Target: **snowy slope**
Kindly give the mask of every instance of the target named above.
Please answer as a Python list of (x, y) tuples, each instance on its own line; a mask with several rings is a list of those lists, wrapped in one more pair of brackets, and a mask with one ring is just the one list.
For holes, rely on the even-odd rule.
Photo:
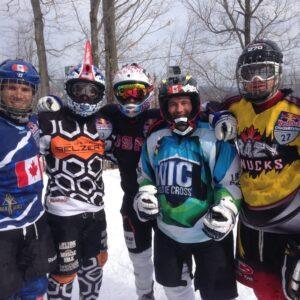
[[(121, 206), (121, 202), (123, 193), (120, 187), (120, 180), (118, 170), (109, 170), (104, 172), (105, 194), (104, 200), (108, 226), (108, 235), (109, 257), (108, 261), (104, 268), (103, 282), (101, 292), (99, 299), (106, 300), (132, 300), (137, 299), (134, 286), (134, 280), (132, 268), (127, 252), (123, 236), (121, 217), (119, 210)], [(246, 300), (256, 299), (251, 290), (239, 284), (239, 299)], [(155, 283), (155, 294), (156, 300), (166, 300), (162, 287)], [(77, 282), (74, 287), (72, 300), (79, 300)], [(198, 294), (196, 299), (201, 299)]]

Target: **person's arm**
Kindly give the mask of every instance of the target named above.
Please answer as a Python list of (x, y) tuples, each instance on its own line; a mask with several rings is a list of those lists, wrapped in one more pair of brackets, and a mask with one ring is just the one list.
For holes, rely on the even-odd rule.
[(227, 142), (217, 142), (216, 145), (215, 158), (213, 159), (215, 163), (210, 163), (214, 184), (214, 205), (209, 210), (204, 219), (204, 232), (210, 237), (216, 240), (221, 240), (232, 230), (235, 224), (237, 215), (241, 206), (242, 194), (239, 185), (240, 163), (235, 145)]
[(156, 196), (157, 190), (155, 184), (155, 174), (150, 162), (149, 155), (147, 147), (147, 139), (143, 145), (141, 155), (137, 172), (138, 172), (138, 176), (139, 190), (135, 197), (134, 202), (134, 208), (140, 221), (144, 222), (150, 220), (152, 220), (156, 218), (159, 212), (158, 200)]

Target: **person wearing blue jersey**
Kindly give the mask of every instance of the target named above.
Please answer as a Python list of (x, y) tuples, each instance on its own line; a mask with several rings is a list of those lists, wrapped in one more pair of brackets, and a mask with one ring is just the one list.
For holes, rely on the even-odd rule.
[(143, 146), (138, 171), (139, 190), (134, 201), (134, 207), (140, 220), (144, 222), (155, 219), (157, 223), (154, 241), (154, 268), (157, 282), (163, 285), (167, 298), (172, 300), (181, 299), (190, 300), (196, 297), (191, 283), (192, 271), (192, 257), (195, 262), (194, 286), (196, 290), (200, 289), (201, 299), (234, 299), (237, 295), (237, 291), (234, 271), (233, 248), (233, 237), (232, 232), (239, 209), (242, 196), (238, 183), (239, 177), (239, 161), (234, 144), (217, 141), (213, 130), (208, 123), (203, 121), (200, 112), (200, 99), (196, 82), (191, 76), (185, 76), (178, 74), (163, 81), (159, 90), (160, 109), (164, 120), (154, 127)]
[(35, 68), (29, 63), (22, 60), (6, 60), (0, 64), (0, 136), (2, 140), (0, 151), (0, 267), (1, 271), (0, 278), (0, 299), (20, 299), (24, 300), (41, 299), (47, 290), (47, 274), (55, 267), (56, 253), (44, 212), (42, 201), (43, 178), (42, 163), (39, 153), (39, 133), (37, 119), (33, 114), (36, 102), (36, 95), (40, 78)]

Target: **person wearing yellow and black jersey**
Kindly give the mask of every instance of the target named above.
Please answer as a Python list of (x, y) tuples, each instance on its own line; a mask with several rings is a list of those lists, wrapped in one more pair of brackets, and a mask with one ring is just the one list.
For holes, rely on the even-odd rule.
[(300, 293), (300, 214), (300, 200), (299, 191), (300, 175), (299, 171), (300, 167), (299, 155), (300, 147), (300, 112), (299, 107), (300, 99), (294, 96), (292, 90), (286, 89), (280, 90), (279, 86), (282, 73), (283, 55), (278, 46), (273, 41), (261, 39), (253, 42), (246, 46), (238, 60), (236, 72), (240, 95), (226, 100), (222, 105), (221, 110), (228, 109), (230, 114), (223, 111), (215, 114), (211, 120), (215, 128), (216, 135), (219, 139), (228, 140), (236, 135), (242, 171), (240, 182), (244, 197), (244, 201), (240, 215), (241, 219), (238, 232), (237, 249), (237, 267), (238, 277), (241, 282), (253, 288), (258, 299), (299, 299)]

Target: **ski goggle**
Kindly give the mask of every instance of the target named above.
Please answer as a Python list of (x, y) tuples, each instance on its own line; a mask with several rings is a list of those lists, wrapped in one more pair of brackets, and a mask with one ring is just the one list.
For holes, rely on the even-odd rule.
[(71, 94), (74, 99), (78, 101), (82, 101), (97, 102), (103, 97), (104, 91), (103, 89), (98, 86), (98, 85), (91, 82), (77, 82), (73, 83), (70, 89)]
[(144, 84), (140, 83), (129, 83), (125, 84), (119, 85), (115, 88), (115, 94), (118, 100), (123, 104), (127, 102), (128, 100), (133, 99), (135, 100), (135, 103), (140, 103), (145, 100), (145, 99), (149, 94), (152, 90), (152, 87), (149, 87)]
[(268, 80), (272, 79), (277, 75), (279, 74), (279, 64), (272, 62), (265, 62), (263, 63), (255, 63), (242, 65), (239, 70), (239, 75), (243, 81), (251, 82), (252, 81), (254, 77), (258, 77), (261, 80)]

